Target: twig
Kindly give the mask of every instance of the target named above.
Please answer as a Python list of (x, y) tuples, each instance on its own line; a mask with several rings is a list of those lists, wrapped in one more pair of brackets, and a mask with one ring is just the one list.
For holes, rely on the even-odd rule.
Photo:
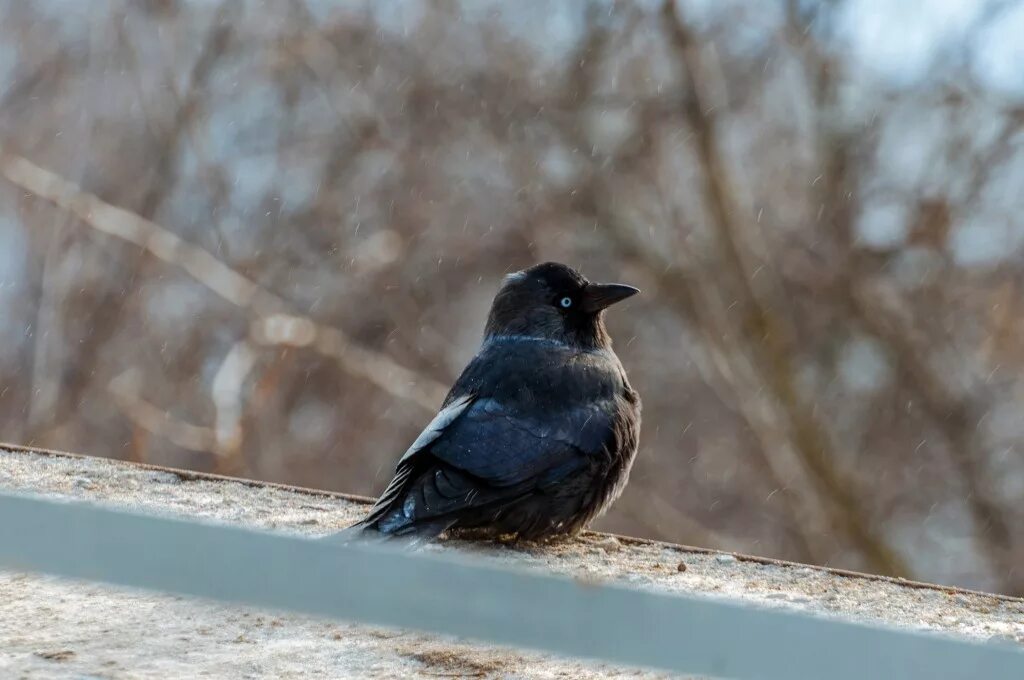
[[(198, 157), (203, 158), (200, 145), (196, 144), (191, 128), (202, 112), (202, 97), (215, 66), (224, 55), (232, 39), (240, 6), (231, 2), (222, 2), (217, 10), (202, 42), (202, 47), (180, 92), (171, 68), (165, 68), (163, 75), (164, 87), (174, 101), (175, 107), (169, 128), (159, 136), (154, 153), (153, 174), (139, 203), (138, 215), (148, 219), (153, 218), (166, 197), (172, 193), (178, 176), (176, 171), (180, 158), (181, 138), (186, 139)], [(118, 21), (117, 31), (132, 62), (139, 104), (146, 109), (145, 96), (141, 85), (137, 51), (129, 35), (129, 25), (124, 21)], [(145, 120), (150, 121), (157, 116), (147, 115)]]
[(749, 269), (739, 245), (739, 207), (734, 199), (733, 180), (719, 149), (716, 117), (710, 112), (708, 100), (710, 88), (697, 46), (674, 1), (668, 0), (662, 8), (669, 31), (695, 95), (684, 109), (687, 121), (696, 134), (696, 147), (702, 163), (704, 187), (712, 217), (717, 227), (723, 254), (732, 267), (746, 310), (744, 317), (747, 337), (756, 338), (766, 354), (758, 367), (786, 417), (796, 451), (821, 488), (834, 526), (852, 541), (876, 569), (888, 574), (910, 576), (909, 568), (875, 531), (861, 503), (853, 480), (838, 469), (829, 435), (814, 413), (804, 405), (795, 385), (790, 357), (785, 344), (791, 334), (771, 308), (782, 309), (782, 305), (768, 305), (752, 287)]
[(135, 368), (127, 370), (110, 381), (107, 387), (120, 409), (138, 426), (185, 449), (217, 454), (218, 449), (216, 432), (210, 428), (193, 425), (179, 420), (169, 415), (165, 410), (155, 406), (140, 397), (141, 373)]
[[(688, 345), (687, 349), (705, 383), (744, 418), (759, 440), (751, 458), (763, 478), (765, 486), (779, 500), (800, 559), (822, 563), (827, 560), (828, 552), (820, 539), (826, 532), (819, 528), (822, 514), (807, 497), (794, 492), (791, 482), (803, 471), (785, 459), (789, 448), (787, 436), (778, 426), (760, 379), (746, 368), (750, 362), (741, 346), (732, 340), (735, 333), (720, 322), (722, 316), (709, 306), (713, 294), (705, 289), (700, 278), (690, 273), (694, 258), (687, 258), (685, 253), (675, 253), (671, 259), (652, 248), (618, 218), (611, 188), (605, 184), (608, 177), (634, 174), (653, 153), (653, 137), (642, 124), (634, 142), (622, 145), (628, 151), (609, 158), (596, 157), (584, 184), (573, 188), (570, 199), (577, 210), (593, 215), (594, 221), (616, 245), (618, 251), (641, 266), (656, 283), (661, 296), (700, 333), (699, 341)], [(580, 114), (592, 105), (596, 83), (594, 70), (607, 41), (606, 30), (596, 24), (571, 61), (580, 65), (575, 71), (562, 106), (567, 111), (576, 111), (576, 117), (561, 123), (559, 118), (553, 121), (570, 148), (587, 148), (588, 142), (581, 133)], [(667, 109), (659, 108), (641, 116), (650, 126), (668, 112), (677, 115), (679, 104)]]
[(244, 472), (242, 419), (243, 415), (243, 386), (257, 359), (255, 350), (247, 340), (236, 342), (226, 355), (213, 380), (212, 395), (215, 408), (215, 426), (211, 428), (192, 424), (173, 417), (166, 411), (146, 401), (141, 395), (142, 373), (138, 368), (128, 369), (109, 382), (107, 388), (124, 414), (138, 426), (183, 448), (212, 454), (215, 459), (215, 470), (221, 474), (240, 474)]
[(215, 426), (214, 431), (220, 468), (225, 472), (240, 472), (243, 468), (243, 430), (242, 426), (243, 410), (243, 387), (257, 360), (255, 348), (246, 340), (241, 340), (233, 345), (225, 357), (212, 382), (212, 396), (215, 408)]
[(336, 360), (340, 368), (351, 375), (362, 377), (395, 397), (411, 402), (428, 412), (434, 412), (448, 391), (443, 385), (426, 376), (400, 365), (381, 353), (359, 346), (342, 330), (320, 324), (304, 316), (290, 314), (284, 301), (252, 280), (227, 266), (207, 251), (184, 241), (154, 222), (105, 202), (58, 175), (39, 167), (22, 157), (0, 151), (0, 174), (19, 187), (72, 213), (83, 223), (101, 232), (134, 244), (167, 263), (179, 267), (226, 301), (255, 315), (254, 327), (261, 332), (255, 334), (260, 344), (296, 344), (290, 340), (291, 336), (262, 331), (281, 328), (279, 321), (285, 318), (291, 322), (289, 334), (300, 327), (311, 340), (298, 346), (306, 346)]
[(41, 290), (36, 312), (31, 378), (31, 388), (27, 421), (30, 431), (54, 420), (60, 398), (61, 381), (58, 377), (63, 359), (59, 344), (63, 336), (61, 325), (63, 320), (58, 312), (68, 284), (65, 268), (60, 265), (67, 247), (64, 241), (67, 228), (66, 219), (55, 224), (44, 258), (41, 277)]
[(410, 401), (429, 411), (435, 411), (444, 398), (448, 390), (441, 384), (399, 364), (382, 354), (357, 345), (351, 338), (338, 329), (318, 324), (306, 317), (284, 314), (274, 314), (254, 320), (250, 338), (258, 344), (269, 346), (282, 345), (296, 347), (310, 347), (322, 355), (335, 359), (350, 375), (365, 378), (393, 395)]
[[(934, 337), (918, 337), (913, 322), (902, 313), (893, 290), (865, 289), (865, 265), (854, 243), (852, 210), (848, 196), (857, 193), (857, 174), (852, 169), (851, 137), (832, 124), (836, 94), (837, 68), (821, 50), (815, 47), (805, 50), (818, 78), (814, 105), (817, 109), (819, 148), (823, 159), (820, 201), (823, 208), (821, 221), (836, 237), (841, 261), (833, 264), (824, 279), (831, 279), (831, 284), (815, 287), (818, 294), (827, 293), (834, 302), (847, 310), (863, 329), (885, 345), (894, 358), (916, 400), (948, 442), (951, 460), (966, 491), (966, 503), (980, 550), (986, 555), (995, 576), (1003, 582), (1002, 591), (1024, 593), (1024, 573), (1014, 560), (1012, 521), (998, 502), (977, 455), (976, 427), (981, 409), (969, 399), (956, 393), (927, 360)], [(1019, 112), (1009, 111), (1007, 121), (994, 142), (973, 161), (975, 169), (962, 195), (961, 210), (968, 210), (977, 200), (983, 188), (1012, 148), (1012, 137), (1020, 130), (1024, 117)], [(869, 136), (867, 131), (860, 131), (859, 137)], [(911, 222), (919, 221), (923, 216), (919, 214)]]
[[(662, 495), (648, 488), (643, 494), (627, 495), (618, 501), (617, 509), (641, 524), (661, 532), (670, 541), (719, 550), (739, 550), (738, 542), (704, 525), (665, 499)], [(664, 531), (659, 528), (665, 525), (670, 526), (672, 531)]]
[(848, 292), (848, 302), (859, 320), (869, 332), (887, 344), (921, 400), (922, 405), (949, 443), (950, 457), (966, 490), (966, 504), (971, 514), (976, 540), (988, 558), (995, 575), (1003, 584), (1002, 591), (1013, 594), (1024, 593), (1024, 571), (1014, 556), (1014, 535), (1012, 522), (997, 500), (998, 495), (989, 482), (976, 450), (978, 445), (975, 433), (981, 417), (971, 402), (956, 395), (935, 372), (926, 359), (925, 343), (917, 341), (890, 306), (877, 303), (883, 297), (876, 294), (868, 295), (858, 287), (852, 285)]
[(599, 222), (624, 253), (640, 265), (657, 283), (658, 290), (671, 306), (700, 333), (700, 342), (690, 343), (687, 349), (705, 383), (720, 396), (723, 403), (731, 405), (746, 422), (760, 444), (753, 448), (751, 460), (763, 477), (766, 489), (778, 495), (787, 522), (802, 559), (819, 563), (827, 562), (827, 551), (817, 537), (824, 534), (818, 519), (822, 514), (810, 499), (794, 491), (794, 481), (802, 472), (787, 459), (786, 453), (792, 450), (789, 435), (779, 427), (775, 407), (769, 401), (761, 380), (745, 350), (737, 340), (714, 293), (701, 283), (701, 277), (690, 275), (683, 269), (665, 262), (664, 257), (633, 238), (616, 221), (603, 217)]

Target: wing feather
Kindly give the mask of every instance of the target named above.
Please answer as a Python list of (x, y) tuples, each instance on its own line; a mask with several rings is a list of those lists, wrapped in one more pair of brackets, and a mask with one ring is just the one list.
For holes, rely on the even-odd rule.
[(452, 423), (464, 412), (474, 399), (473, 395), (466, 394), (453, 400), (439, 412), (421, 433), (399, 461), (394, 477), (366, 517), (355, 526), (368, 526), (380, 520), (400, 497), (413, 475), (415, 457), (439, 438)]

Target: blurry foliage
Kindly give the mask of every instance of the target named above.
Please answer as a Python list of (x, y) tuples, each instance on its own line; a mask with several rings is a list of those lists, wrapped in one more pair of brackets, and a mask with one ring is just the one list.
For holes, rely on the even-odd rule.
[(376, 492), (478, 343), (487, 307), (502, 274), (548, 258), (573, 263), (593, 278), (623, 280), (645, 291), (609, 318), (618, 351), (646, 405), (641, 451), (630, 486), (598, 528), (1024, 594), (1024, 417), (1021, 187), (1024, 183), (1024, 81), (1006, 62), (1024, 15), (1017, 2), (949, 3), (910, 16), (873, 2), (672, 3), (276, 2), (7, 2), (0, 5), (0, 437), (10, 441), (369, 494)]

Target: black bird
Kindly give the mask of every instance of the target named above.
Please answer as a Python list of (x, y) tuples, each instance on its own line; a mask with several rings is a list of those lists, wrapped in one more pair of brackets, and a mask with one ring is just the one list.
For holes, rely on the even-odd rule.
[(625, 485), (637, 448), (640, 420), (640, 401), (614, 352), (602, 318), (604, 309), (639, 292), (629, 285), (592, 283), (567, 265), (547, 262), (507, 276), (493, 302), (480, 350), (455, 383), (438, 414), (399, 461), (394, 477), (366, 518), (342, 534), (377, 532), (382, 535), (433, 538), (448, 530), (475, 529), (489, 536), (514, 535), (526, 541), (579, 532), (615, 500)]

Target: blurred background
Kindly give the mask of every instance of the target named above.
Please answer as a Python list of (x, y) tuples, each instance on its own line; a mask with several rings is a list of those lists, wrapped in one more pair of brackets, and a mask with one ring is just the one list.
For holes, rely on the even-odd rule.
[(490, 300), (504, 274), (542, 260), (565, 260), (593, 279), (625, 281), (645, 291), (608, 317), (617, 350), (644, 402), (644, 431), (630, 486), (597, 529), (1024, 595), (1024, 158), (1024, 2), (965, 0), (791, 2), (542, 2), (277, 0), (273, 2), (0, 0), (0, 440), (370, 495), (377, 493), (477, 346)]

